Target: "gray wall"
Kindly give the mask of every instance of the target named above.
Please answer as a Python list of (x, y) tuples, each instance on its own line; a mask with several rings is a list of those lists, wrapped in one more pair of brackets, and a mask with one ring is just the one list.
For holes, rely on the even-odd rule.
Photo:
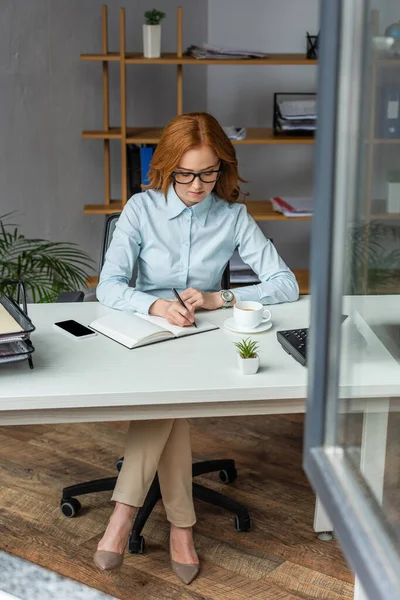
[[(265, 52), (306, 52), (305, 32), (318, 33), (318, 0), (250, 0), (246, 3), (241, 0), (210, 0), (208, 10), (208, 39), (211, 44), (257, 50)], [(316, 86), (316, 66), (216, 66), (208, 68), (208, 109), (222, 124), (253, 127), (272, 127), (272, 104), (274, 92), (305, 92), (314, 91)], [(248, 182), (242, 189), (250, 194), (249, 198), (256, 200), (268, 199), (273, 195), (311, 195), (313, 174), (314, 146), (260, 145), (256, 146), (236, 146), (241, 174)], [(283, 258), (294, 268), (307, 268), (309, 257), (310, 222), (280, 223), (264, 222), (262, 229), (272, 238)]]
[[(14, 210), (18, 212), (13, 221), (21, 224), (21, 230), (25, 235), (77, 243), (97, 260), (100, 246), (104, 217), (83, 215), (83, 205), (104, 202), (103, 152), (101, 141), (81, 140), (82, 129), (102, 129), (102, 86), (101, 63), (80, 62), (80, 53), (101, 52), (101, 8), (104, 0), (1, 0), (0, 27), (0, 216)], [(176, 114), (176, 67), (130, 66), (128, 70), (128, 125), (160, 126)], [(203, 42), (207, 37), (207, 4), (191, 0), (186, 0), (184, 8), (184, 47), (191, 42)], [(206, 71), (191, 68), (185, 74), (184, 85), (185, 111), (207, 108)], [(122, 3), (126, 8), (127, 51), (141, 51), (143, 14), (150, 6), (148, 0)], [(163, 26), (162, 50), (176, 51), (176, 7), (181, 3), (174, 0), (158, 0), (157, 7), (167, 13)], [(109, 2), (109, 50), (119, 50), (119, 3)], [(117, 65), (111, 65), (111, 124), (119, 125), (119, 77)], [(112, 197), (120, 198), (119, 146), (116, 142), (112, 147)]]
[[(79, 61), (80, 53), (101, 52), (101, 0), (1, 0), (0, 39), (0, 215), (13, 210), (18, 211), (13, 220), (19, 222), (24, 235), (76, 242), (97, 260), (104, 221), (104, 216), (83, 215), (83, 204), (103, 202), (103, 151), (101, 141), (81, 139), (81, 130), (102, 128), (102, 81), (100, 64)], [(163, 51), (176, 50), (176, 6), (184, 3), (184, 46), (205, 41), (228, 46), (234, 45), (274, 52), (305, 52), (305, 31), (316, 32), (318, 0), (248, 0), (211, 0), (207, 2), (158, 0), (157, 7), (168, 14), (163, 23)], [(248, 126), (269, 126), (271, 122), (271, 101), (273, 91), (308, 91), (315, 86), (316, 67), (215, 67), (184, 67), (184, 111), (209, 110), (224, 124), (242, 124)], [(250, 181), (244, 188), (254, 199), (267, 199), (273, 194), (310, 194), (314, 149), (306, 146), (238, 146), (241, 174)], [(176, 69), (172, 66), (128, 66), (128, 125), (163, 126), (176, 112)], [(298, 268), (307, 266), (309, 229), (308, 223), (269, 224), (264, 227), (290, 265)], [(148, 0), (121, 3), (126, 7), (128, 51), (141, 51), (143, 14), (150, 6)], [(111, 124), (119, 125), (119, 80), (118, 65), (110, 65)], [(109, 45), (111, 50), (118, 50), (118, 3), (109, 3)], [(112, 196), (120, 198), (119, 143), (112, 143)]]

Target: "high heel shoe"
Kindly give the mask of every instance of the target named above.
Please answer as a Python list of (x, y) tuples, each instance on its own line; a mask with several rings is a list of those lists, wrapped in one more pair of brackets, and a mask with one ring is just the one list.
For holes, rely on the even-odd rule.
[(95, 554), (93, 559), (96, 566), (103, 570), (111, 570), (116, 569), (121, 567), (123, 563), (123, 555), (118, 553), (109, 551), (97, 550)]
[(200, 569), (200, 565), (196, 563), (191, 564), (183, 563), (178, 562), (171, 559), (171, 566), (172, 570), (175, 574), (184, 584), (188, 585), (196, 578), (199, 573)]

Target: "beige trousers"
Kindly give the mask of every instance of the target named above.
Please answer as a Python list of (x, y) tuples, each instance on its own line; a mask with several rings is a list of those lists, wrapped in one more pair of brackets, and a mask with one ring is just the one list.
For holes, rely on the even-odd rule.
[(190, 527), (196, 522), (192, 494), (192, 459), (188, 419), (166, 419), (162, 420), (132, 421), (129, 427), (123, 465), (119, 475), (113, 495), (112, 500), (136, 507), (142, 506), (154, 477), (157, 471), (163, 501), (168, 520), (178, 527)]

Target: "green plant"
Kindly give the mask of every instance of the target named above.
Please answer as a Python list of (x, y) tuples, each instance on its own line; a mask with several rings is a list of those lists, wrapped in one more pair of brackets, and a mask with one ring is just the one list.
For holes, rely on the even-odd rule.
[(145, 12), (144, 15), (146, 20), (146, 24), (149, 25), (156, 25), (160, 24), (161, 20), (165, 18), (166, 14), (163, 12), (153, 9), (153, 10)]
[(233, 344), (238, 348), (240, 356), (244, 359), (252, 358), (256, 358), (257, 354), (258, 347), (258, 343), (247, 338)]
[(1, 286), (1, 281), (10, 280), (23, 280), (29, 300), (35, 302), (53, 302), (62, 291), (75, 291), (85, 286), (88, 270), (92, 271), (94, 263), (86, 253), (80, 250), (72, 243), (56, 243), (41, 239), (30, 239), (19, 233), (18, 228), (15, 224), (4, 222), (11, 214), (0, 216), (0, 293), (14, 294), (15, 290), (6, 286)]
[(345, 270), (346, 275), (345, 288), (345, 294), (352, 294), (379, 293), (384, 289), (394, 288), (400, 285), (400, 227), (377, 221), (353, 225), (348, 232), (346, 248), (346, 256), (347, 262)]

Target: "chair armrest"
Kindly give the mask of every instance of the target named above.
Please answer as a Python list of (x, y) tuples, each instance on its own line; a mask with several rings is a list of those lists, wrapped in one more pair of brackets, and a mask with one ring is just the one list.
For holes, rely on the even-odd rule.
[(64, 302), (83, 302), (84, 298), (84, 293), (81, 291), (77, 292), (63, 292), (57, 297), (56, 301), (57, 303)]

